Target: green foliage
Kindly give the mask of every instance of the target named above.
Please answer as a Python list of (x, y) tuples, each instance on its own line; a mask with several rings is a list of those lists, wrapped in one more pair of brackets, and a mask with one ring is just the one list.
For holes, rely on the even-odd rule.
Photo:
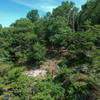
[(67, 44), (67, 40), (66, 42), (68, 34), (71, 34), (72, 32), (72, 31), (67, 25), (66, 27), (66, 22), (63, 17), (57, 16), (59, 17), (53, 18), (50, 20), (50, 24), (48, 28), (50, 32), (50, 34), (49, 39), (53, 46), (54, 45), (57, 47), (66, 46)]
[(26, 59), (25, 55), (20, 52), (16, 52), (15, 54), (17, 62), (17, 65), (22, 65), (27, 61), (27, 57)]
[(70, 26), (73, 30), (74, 32), (74, 29), (75, 21), (78, 10), (79, 9), (74, 6), (75, 4), (72, 2), (65, 1), (67, 2), (62, 2), (62, 4), (53, 10), (53, 17), (61, 16), (62, 17), (66, 20), (66, 25)]
[(40, 82), (42, 83), (38, 83), (36, 86), (37, 90), (35, 96), (33, 98), (36, 100), (41, 100), (39, 99), (44, 100), (48, 100), (46, 99), (51, 100), (58, 100), (62, 98), (64, 98), (64, 92), (65, 92), (63, 88), (59, 85), (57, 84), (52, 83), (54, 82)]
[(33, 79), (30, 79), (29, 77), (22, 75), (21, 76), (17, 78), (16, 83), (15, 81), (12, 85), (12, 90), (14, 95), (19, 97), (20, 99), (21, 100), (28, 100), (32, 99), (32, 95), (34, 94), (34, 91), (32, 91), (32, 88), (34, 88), (34, 84), (35, 84)]
[(35, 22), (35, 30), (34, 28), (36, 35), (37, 33), (38, 38), (38, 42), (39, 41), (43, 43), (47, 42), (46, 41), (44, 41), (48, 39), (47, 35), (49, 35), (48, 32), (48, 28), (49, 20), (44, 19), (46, 18), (43, 18), (39, 19), (39, 20)]
[(44, 45), (39, 44), (41, 43), (36, 42), (33, 46), (33, 52), (28, 56), (29, 60), (29, 61), (33, 62), (31, 61), (35, 62), (33, 61), (38, 61), (38, 62), (42, 60), (44, 60), (44, 59), (46, 55), (46, 51), (47, 51)]
[(1, 84), (0, 85), (0, 95), (4, 94), (3, 93), (3, 88)]
[(35, 43), (33, 47), (34, 52), (33, 56), (34, 54), (34, 59), (39, 60), (44, 59), (46, 54), (46, 48), (42, 45), (37, 42), (38, 43)]
[(48, 100), (46, 99), (50, 100), (48, 99), (53, 100), (57, 100), (63, 98), (64, 98), (64, 94), (65, 90), (59, 85), (57, 84), (52, 83), (54, 82), (44, 82), (40, 80), (39, 79), (35, 80), (26, 76), (21, 75), (12, 85), (12, 90), (15, 96), (21, 97), (19, 98), (22, 100), (28, 100), (33, 99), (38, 100), (42, 99), (40, 100)]
[[(4, 100), (3, 98), (7, 96), (9, 98), (11, 97), (12, 100), (99, 100), (100, 98), (100, 24), (100, 10), (99, 12), (100, 4), (100, 0), (90, 0), (83, 5), (81, 10), (78, 13), (78, 9), (75, 6), (73, 2), (69, 2), (67, 1), (62, 3), (61, 5), (54, 9), (52, 13), (48, 12), (44, 17), (39, 18), (38, 10), (32, 10), (27, 14), (27, 18), (22, 18), (18, 20), (10, 26), (4, 29), (0, 24), (0, 100)], [(39, 67), (45, 60), (49, 62), (51, 66), (46, 69), (50, 69), (45, 77), (41, 78), (34, 78), (27, 76), (23, 75), (23, 71), (25, 71), (33, 66)], [(47, 59), (50, 59), (53, 54), (54, 59), (60, 61), (54, 63), (58, 63), (59, 70), (57, 70), (55, 65), (54, 71), (55, 75), (51, 75), (52, 68), (54, 65), (53, 63), (48, 61)], [(44, 64), (43, 68), (48, 66)]]
[(62, 84), (62, 86), (65, 90), (65, 99), (70, 100), (75, 100), (79, 99), (82, 100), (86, 99), (86, 100), (90, 97), (91, 93), (89, 93), (89, 92), (91, 88), (90, 89), (91, 85), (88, 83), (86, 83), (88, 82), (83, 80), (86, 80), (85, 77), (81, 77), (83, 76), (75, 71), (77, 70), (68, 68), (65, 66), (63, 66), (61, 71), (61, 75), (60, 73), (57, 77), (56, 76), (54, 80), (57, 84), (58, 83)]
[(3, 84), (4, 82), (3, 78), (1, 76), (0, 78), (0, 84)]
[(17, 96), (12, 99), (10, 100), (19, 100), (21, 99)]
[(79, 20), (80, 27), (82, 27), (82, 26), (86, 20), (91, 20), (91, 24), (94, 25), (98, 24), (99, 26), (100, 22), (99, 20), (100, 12), (99, 13), (100, 5), (100, 1), (98, 0), (89, 0), (89, 2), (88, 2), (82, 6), (82, 10), (80, 11), (78, 20)]
[(38, 10), (32, 10), (27, 14), (27, 18), (31, 20), (32, 22), (37, 21), (39, 17)]
[(5, 64), (1, 64), (0, 67), (0, 76), (4, 76), (8, 74), (7, 73), (12, 67), (12, 65)]
[(86, 99), (89, 95), (88, 89), (89, 87), (87, 83), (83, 82), (77, 82), (73, 83), (69, 88), (68, 86), (68, 97), (67, 95), (68, 100), (75, 100), (80, 99), (81, 100)]
[(11, 82), (15, 81), (21, 74), (22, 70), (21, 68), (13, 68), (12, 70), (8, 71), (8, 80)]

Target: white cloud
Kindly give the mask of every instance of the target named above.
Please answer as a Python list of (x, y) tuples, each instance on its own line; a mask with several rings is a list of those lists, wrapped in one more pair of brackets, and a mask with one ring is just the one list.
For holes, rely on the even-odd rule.
[(17, 3), (28, 7), (31, 8), (37, 9), (45, 12), (50, 11), (51, 12), (53, 8), (56, 8), (59, 3), (57, 0), (12, 0), (12, 1)]
[(52, 9), (55, 8), (59, 5), (61, 5), (59, 4), (63, 1), (71, 1), (75, 2), (76, 6), (80, 8), (82, 7), (80, 6), (86, 2), (86, 0), (10, 0), (12, 1), (22, 5), (26, 6), (30, 8), (37, 9), (40, 11), (45, 12), (49, 11), (52, 12)]

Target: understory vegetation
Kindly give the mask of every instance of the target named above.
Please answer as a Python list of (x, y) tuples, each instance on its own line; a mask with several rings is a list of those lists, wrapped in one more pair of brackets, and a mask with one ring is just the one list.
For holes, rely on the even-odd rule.
[[(47, 12), (45, 16), (39, 17), (38, 10), (32, 9), (26, 16), (26, 18), (22, 18), (13, 23), (8, 27), (3, 28), (0, 24), (0, 100), (100, 100), (100, 43), (100, 0), (90, 0), (85, 4), (83, 5), (81, 11), (76, 7), (73, 2), (61, 2), (63, 3), (51, 12), (53, 13)], [(60, 60), (59, 69), (52, 77), (52, 73), (48, 71), (48, 72), (44, 80), (40, 77), (30, 77), (23, 74), (23, 72), (32, 69), (37, 68), (46, 61), (49, 59), (55, 59)]]

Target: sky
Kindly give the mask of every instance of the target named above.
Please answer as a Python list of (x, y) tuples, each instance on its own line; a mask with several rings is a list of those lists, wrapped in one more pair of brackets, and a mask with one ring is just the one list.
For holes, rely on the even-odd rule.
[(57, 7), (57, 6), (61, 5), (61, 2), (64, 1), (71, 1), (75, 2), (76, 6), (81, 9), (81, 5), (82, 5), (88, 0), (0, 0), (0, 24), (2, 24), (2, 26), (7, 27), (12, 23), (14, 23), (17, 19), (24, 18), (25, 18), (28, 12), (33, 9), (37, 9), (39, 10), (39, 14), (42, 16), (47, 12), (49, 11), (52, 12), (52, 9)]

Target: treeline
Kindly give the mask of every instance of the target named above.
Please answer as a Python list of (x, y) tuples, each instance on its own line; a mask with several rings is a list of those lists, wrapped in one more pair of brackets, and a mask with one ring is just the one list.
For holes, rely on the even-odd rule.
[[(100, 67), (99, 69), (100, 63), (100, 10), (99, 12), (100, 4), (100, 0), (91, 0), (82, 6), (82, 8), (80, 12), (73, 2), (61, 2), (63, 3), (51, 12), (53, 13), (47, 12), (45, 16), (40, 17), (37, 10), (32, 10), (27, 14), (26, 18), (20, 19), (18, 20), (7, 28), (0, 27), (0, 96), (0, 100), (7, 100), (3, 98), (9, 97), (8, 98), (12, 97), (12, 100), (99, 100), (100, 98)], [(45, 80), (40, 79), (36, 78), (31, 78), (24, 75), (21, 73), (25, 70), (31, 68), (30, 66), (38, 66), (48, 59), (53, 59), (53, 58), (61, 60), (60, 67), (61, 68), (55, 76), (54, 79), (48, 71), (48, 73)]]

